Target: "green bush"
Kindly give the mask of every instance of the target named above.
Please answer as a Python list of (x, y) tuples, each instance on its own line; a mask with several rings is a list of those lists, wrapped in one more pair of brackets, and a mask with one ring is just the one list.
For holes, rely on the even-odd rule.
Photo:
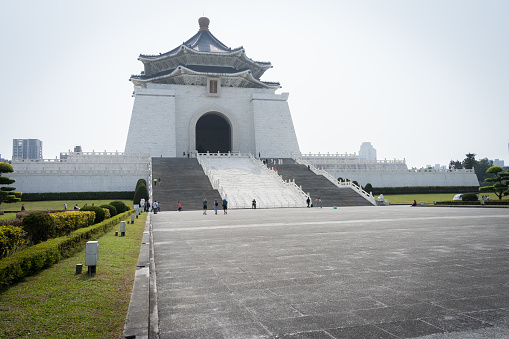
[(139, 186), (144, 185), (142, 186), (147, 186), (146, 180), (144, 179), (139, 179), (136, 185), (136, 190)]
[(94, 224), (96, 224), (101, 222), (106, 219), (106, 214), (103, 208), (96, 206), (86, 206), (82, 208), (81, 207), (80, 211), (91, 211), (95, 212), (95, 217)]
[(110, 191), (108, 192), (59, 192), (37, 193), (24, 193), (21, 197), (22, 201), (36, 201), (75, 200), (100, 200), (119, 199), (132, 200), (134, 195), (134, 191)]
[(21, 227), (9, 226), (0, 226), (0, 259), (6, 257), (12, 253), (18, 248), (22, 246), (26, 243), (26, 233)]
[(122, 220), (128, 217), (129, 213), (124, 213), (101, 223), (84, 228), (79, 229), (66, 236), (48, 240), (49, 241), (32, 246), (21, 252), (16, 253), (10, 256), (0, 260), (0, 290), (5, 289), (13, 283), (22, 280), (23, 278), (37, 273), (43, 269), (49, 267), (63, 258), (69, 257), (73, 254), (83, 249), (87, 241), (96, 239), (108, 231)]
[(22, 224), (22, 228), (28, 233), (29, 238), (33, 244), (37, 244), (50, 238), (55, 236), (56, 232), (55, 227), (55, 223), (52, 217), (47, 214), (49, 213), (34, 213), (27, 216), (23, 218)]
[(364, 188), (363, 187), (364, 191), (365, 191), (369, 193), (373, 191), (373, 189), (372, 185), (369, 183), (368, 182)]
[(136, 188), (136, 189), (133, 200), (133, 204), (141, 205), (140, 204), (141, 199), (145, 199), (146, 202), (148, 202), (148, 198), (149, 196), (147, 188), (145, 185), (141, 185)]
[(125, 205), (125, 203), (121, 201), (113, 201), (109, 204), (115, 207), (117, 211), (117, 213), (122, 213), (130, 209), (129, 208), (129, 207)]
[(477, 201), (479, 200), (477, 194), (473, 193), (464, 193), (462, 197), (462, 201)]
[(103, 204), (105, 205), (98, 206), (102, 208), (108, 209), (110, 213), (110, 217), (113, 217), (118, 214), (116, 209), (113, 205), (107, 204)]

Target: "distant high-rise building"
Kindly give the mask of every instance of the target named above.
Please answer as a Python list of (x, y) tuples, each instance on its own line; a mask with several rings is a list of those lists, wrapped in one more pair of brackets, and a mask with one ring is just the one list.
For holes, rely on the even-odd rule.
[(494, 159), (493, 162), (493, 166), (497, 166), (504, 167), (504, 160), (496, 159)]
[(82, 147), (80, 146), (75, 146), (74, 148), (74, 152), (77, 153), (81, 153), (82, 151)]
[(370, 142), (363, 142), (360, 148), (359, 153), (359, 159), (362, 160), (376, 161), (377, 158), (376, 153), (376, 149), (374, 149)]
[(38, 139), (13, 139), (13, 152), (12, 159), (42, 159), (42, 141)]

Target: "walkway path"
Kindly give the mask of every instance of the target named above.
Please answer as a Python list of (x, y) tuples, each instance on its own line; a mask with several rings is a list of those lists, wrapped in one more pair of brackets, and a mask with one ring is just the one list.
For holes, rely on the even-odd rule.
[(160, 338), (402, 338), (425, 336), (432, 338), (506, 338), (509, 334), (509, 246), (509, 209), (391, 207), (361, 207), (314, 209), (232, 210), (226, 215), (203, 215), (199, 212), (163, 212), (152, 216), (154, 253), (157, 287), (157, 312)]

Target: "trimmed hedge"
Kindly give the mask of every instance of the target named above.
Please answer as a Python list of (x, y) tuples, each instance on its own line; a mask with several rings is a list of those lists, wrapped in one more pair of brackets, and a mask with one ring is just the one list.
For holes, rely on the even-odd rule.
[(148, 201), (149, 197), (148, 190), (146, 186), (142, 184), (143, 185), (139, 185), (136, 189), (133, 200), (133, 204), (137, 204), (140, 205), (141, 199), (145, 199), (146, 203)]
[(22, 201), (44, 201), (67, 200), (102, 200), (117, 199), (132, 200), (134, 196), (134, 191), (110, 191), (108, 192), (68, 192), (34, 193), (24, 193), (21, 197)]
[(117, 213), (122, 213), (130, 209), (123, 201), (113, 201), (109, 204), (115, 207), (117, 211)]
[(5, 289), (12, 284), (38, 272), (57, 263), (60, 259), (69, 257), (73, 254), (83, 249), (87, 241), (97, 239), (130, 215), (131, 210), (98, 224), (76, 230), (67, 236), (51, 239), (43, 243), (38, 244), (4, 259), (0, 260), (0, 290)]
[(21, 227), (9, 226), (0, 226), (0, 259), (7, 256), (12, 253), (17, 249), (26, 244), (26, 233)]
[(480, 187), (476, 186), (413, 186), (411, 187), (373, 187), (373, 195), (377, 195), (382, 194), (386, 195), (397, 194), (423, 194), (446, 193), (453, 193), (457, 194), (461, 193), (478, 192)]
[(57, 237), (67, 235), (73, 231), (82, 228), (87, 227), (94, 224), (95, 215), (95, 211), (67, 211), (69, 212), (48, 213), (53, 218), (55, 225), (55, 232)]
[(106, 219), (106, 215), (104, 209), (100, 207), (96, 206), (86, 206), (82, 208), (81, 207), (80, 211), (91, 211), (95, 212), (95, 218), (94, 223), (96, 224), (101, 222)]
[(105, 205), (98, 206), (105, 209), (108, 209), (110, 214), (110, 217), (112, 217), (116, 215), (117, 215), (117, 211), (115, 207), (113, 205), (107, 204), (103, 204)]
[(37, 244), (45, 241), (51, 238), (56, 236), (55, 222), (53, 218), (47, 213), (33, 213), (23, 218), (22, 227), (28, 234), (28, 237), (33, 244)]

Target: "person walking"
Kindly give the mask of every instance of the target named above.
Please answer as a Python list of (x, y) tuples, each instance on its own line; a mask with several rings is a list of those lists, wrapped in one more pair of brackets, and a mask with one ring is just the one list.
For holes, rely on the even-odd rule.
[(216, 198), (214, 202), (214, 207), (215, 215), (217, 215), (218, 209), (218, 202)]
[(252, 201), (252, 209), (256, 209), (256, 201), (254, 198)]
[(206, 197), (203, 201), (203, 215), (206, 215), (207, 213), (207, 201)]
[(320, 208), (322, 208), (322, 202), (321, 198), (318, 198), (318, 203), (319, 201)]
[(179, 212), (182, 211), (182, 205), (180, 201), (178, 201), (177, 206), (177, 208)]
[(318, 206), (319, 198), (316, 198), (315, 201), (315, 206), (313, 207), (318, 208)]
[(308, 209), (310, 207), (310, 203), (311, 201), (309, 195), (306, 200), (307, 205)]
[(158, 205), (157, 201), (154, 201), (152, 205), (152, 210), (154, 214), (157, 214), (158, 210)]
[(222, 202), (224, 213), (225, 214), (227, 214), (227, 205), (228, 203), (225, 197)]

